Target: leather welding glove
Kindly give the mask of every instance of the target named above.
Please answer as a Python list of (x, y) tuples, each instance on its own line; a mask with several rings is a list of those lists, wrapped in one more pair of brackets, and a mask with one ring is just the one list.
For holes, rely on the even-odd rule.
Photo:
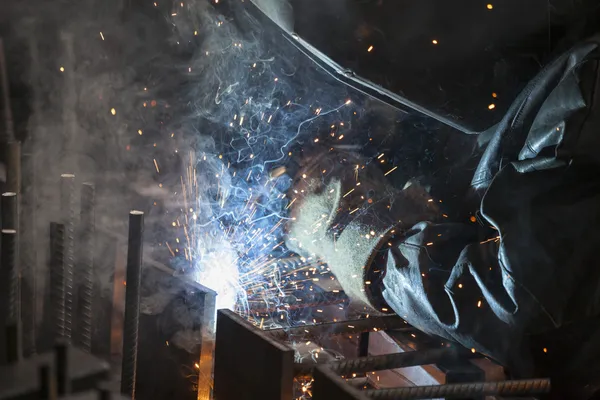
[(305, 179), (304, 197), (299, 201), (293, 212), (294, 217), (288, 229), (287, 247), (303, 256), (315, 256), (325, 261), (350, 299), (359, 306), (367, 307), (370, 313), (380, 308), (371, 296), (369, 277), (373, 266), (372, 262), (378, 249), (386, 242), (386, 238), (400, 226), (410, 226), (419, 221), (434, 219), (437, 212), (436, 207), (425, 190), (415, 185), (390, 196), (390, 192), (381, 187), (377, 190), (384, 195), (378, 198), (365, 194), (375, 192), (365, 184), (365, 190), (345, 185), (341, 180), (334, 178), (324, 185), (320, 179)]

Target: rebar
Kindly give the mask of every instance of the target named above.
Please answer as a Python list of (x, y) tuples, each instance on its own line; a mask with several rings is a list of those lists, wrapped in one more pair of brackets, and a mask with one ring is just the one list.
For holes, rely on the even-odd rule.
[(480, 396), (514, 396), (531, 395), (549, 393), (551, 388), (551, 383), (549, 379), (533, 379), (529, 380), (518, 380), (494, 382), (482, 382), (472, 383), (450, 384), (430, 386), (422, 386), (375, 390), (366, 390), (366, 395), (371, 398), (381, 400), (385, 399), (404, 400), (439, 398), (468, 398)]
[(126, 298), (124, 320), (122, 369), (121, 380), (121, 393), (135, 400), (135, 391), (137, 367), (139, 312), (142, 263), (143, 243), (143, 212), (134, 210), (129, 213), (129, 229), (127, 263), (126, 278)]
[(58, 396), (62, 396), (70, 393), (69, 365), (68, 360), (68, 352), (69, 348), (67, 343), (61, 339), (55, 346), (55, 366), (57, 389)]
[(80, 235), (81, 239), (81, 244), (79, 254), (79, 263), (76, 273), (76, 282), (79, 288), (79, 295), (77, 305), (77, 330), (78, 338), (77, 342), (82, 351), (91, 352), (92, 340), (92, 313), (93, 291), (94, 257), (95, 217), (95, 189), (93, 184), (89, 183), (83, 183), (81, 190)]
[(74, 263), (74, 240), (75, 218), (75, 175), (71, 174), (61, 174), (61, 221), (64, 226), (64, 270), (65, 302), (65, 319), (64, 338), (70, 342), (72, 335), (73, 301)]
[(19, 324), (16, 320), (7, 324), (5, 328), (6, 339), (6, 344), (7, 364), (14, 364), (20, 361), (21, 357), (22, 350), (21, 339), (21, 332)]
[(14, 192), (20, 195), (21, 191), (21, 143), (17, 141), (12, 141), (8, 143), (7, 164), (7, 191)]
[[(361, 373), (422, 365), (432, 364), (444, 361), (455, 360), (461, 357), (475, 357), (477, 355), (463, 349), (451, 347), (453, 348), (445, 348), (426, 350), (412, 351), (375, 356), (371, 356), (333, 362), (328, 364), (332, 371), (340, 375), (346, 375), (352, 373)], [(318, 364), (295, 364), (294, 369), (295, 376), (301, 376), (310, 375), (312, 371)]]
[(374, 317), (364, 319), (338, 322), (323, 323), (318, 325), (309, 325), (286, 328), (276, 329), (265, 331), (265, 334), (277, 340), (284, 340), (293, 335), (313, 336), (317, 336), (325, 334), (331, 335), (342, 334), (352, 334), (377, 330), (396, 330), (403, 329), (407, 331), (413, 331), (414, 329), (407, 326), (404, 320), (395, 315), (390, 316)]
[(16, 192), (6, 192), (1, 194), (1, 207), (2, 229), (17, 229), (18, 209), (18, 197)]
[(2, 89), (2, 102), (4, 106), (4, 111), (3, 109), (5, 124), (5, 136), (4, 141), (5, 143), (14, 140), (14, 126), (10, 102), (9, 84), (3, 40), (0, 37), (0, 85)]
[[(19, 240), (19, 261), (21, 269), (21, 296), (22, 308), (21, 312), (23, 339), (23, 356), (27, 357), (36, 353), (37, 306), (37, 253), (36, 206), (35, 185), (34, 181), (35, 173), (35, 159), (31, 150), (23, 153), (23, 174), (27, 179), (23, 183), (19, 197), (19, 228), (18, 232)], [(31, 140), (25, 143), (31, 146)]]
[(56, 382), (52, 374), (51, 369), (49, 365), (42, 365), (39, 369), (39, 380), (40, 384), (39, 391), (39, 398), (45, 400), (57, 400), (56, 386)]
[(5, 317), (5, 323), (11, 324), (16, 323), (20, 316), (19, 301), (19, 273), (17, 261), (17, 231), (13, 229), (1, 229), (1, 254), (0, 259), (3, 272), (8, 284), (6, 295), (8, 300)]
[(54, 340), (60, 339), (64, 337), (65, 325), (65, 285), (64, 256), (64, 240), (65, 232), (64, 225), (56, 223), (50, 223), (50, 230), (50, 291), (51, 319), (53, 326), (53, 330)]

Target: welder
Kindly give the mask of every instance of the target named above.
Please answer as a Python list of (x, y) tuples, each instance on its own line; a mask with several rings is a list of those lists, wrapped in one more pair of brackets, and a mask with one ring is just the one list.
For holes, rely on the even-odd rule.
[(294, 188), (295, 201), (287, 243), (296, 253), (323, 258), (351, 300), (366, 312), (394, 312), (425, 333), (457, 342), (505, 365), (512, 376), (523, 377), (548, 374), (557, 380), (558, 392), (571, 398), (590, 398), (600, 387), (599, 361), (600, 270), (597, 262), (600, 243), (600, 135), (600, 36), (580, 43), (548, 64), (514, 101), (502, 121), (481, 138), (482, 152), (474, 174), (468, 193), (464, 194), (465, 205), (472, 201), (474, 213), (461, 220), (451, 220), (444, 214), (443, 199), (434, 198), (417, 181), (408, 181), (401, 191), (392, 187), (375, 163), (356, 154), (330, 149), (307, 159)]

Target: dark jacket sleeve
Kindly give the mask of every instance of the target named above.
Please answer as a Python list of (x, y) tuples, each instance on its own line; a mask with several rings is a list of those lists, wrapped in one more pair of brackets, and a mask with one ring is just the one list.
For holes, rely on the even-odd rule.
[(451, 339), (490, 356), (510, 367), (515, 374), (525, 376), (531, 372), (530, 348), (536, 343), (527, 343), (529, 335), (545, 332), (575, 321), (598, 314), (600, 307), (600, 274), (597, 261), (600, 242), (600, 138), (600, 86), (598, 82), (598, 42), (597, 37), (575, 48), (544, 69), (517, 100), (495, 133), (474, 176), (473, 186), (481, 197), (482, 224), (462, 225), (419, 223), (407, 232), (404, 238), (387, 250), (383, 296), (390, 306), (410, 323), (427, 332)]

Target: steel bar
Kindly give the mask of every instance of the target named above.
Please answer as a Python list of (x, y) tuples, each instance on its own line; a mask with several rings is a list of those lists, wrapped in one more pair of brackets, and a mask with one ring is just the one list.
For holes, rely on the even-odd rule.
[(69, 375), (68, 354), (69, 348), (66, 342), (60, 340), (55, 346), (55, 367), (57, 388), (57, 392), (59, 396), (63, 396), (71, 392)]
[(49, 365), (42, 365), (39, 369), (39, 380), (40, 384), (39, 391), (39, 398), (45, 400), (57, 400), (56, 386), (56, 382), (52, 374), (51, 369)]
[(56, 223), (51, 223), (50, 226), (50, 294), (51, 320), (53, 336), (55, 341), (64, 337), (65, 325), (65, 283), (64, 260), (64, 238), (65, 234), (64, 225)]
[(291, 336), (298, 335), (306, 336), (307, 335), (312, 336), (344, 334), (352, 334), (376, 330), (394, 330), (403, 329), (407, 331), (413, 331), (414, 329), (407, 326), (404, 320), (395, 315), (390, 316), (374, 317), (357, 320), (349, 321), (325, 323), (317, 325), (310, 325), (287, 328), (276, 329), (265, 331), (265, 334), (277, 340), (284, 340)]
[(2, 90), (2, 96), (3, 110), (5, 122), (5, 132), (3, 140), (5, 142), (13, 141), (15, 137), (14, 132), (14, 126), (10, 102), (10, 97), (9, 84), (6, 60), (3, 41), (0, 37), (0, 86)]
[[(21, 314), (23, 338), (23, 355), (27, 357), (37, 352), (36, 338), (37, 324), (37, 308), (38, 284), (37, 280), (38, 264), (37, 254), (39, 244), (36, 239), (37, 235), (36, 202), (36, 190), (34, 181), (35, 173), (35, 158), (32, 150), (23, 153), (23, 176), (27, 178), (22, 182), (19, 204), (19, 259), (21, 270)], [(31, 146), (31, 140), (24, 144)]]
[[(327, 364), (332, 370), (340, 375), (345, 375), (351, 373), (361, 373), (407, 367), (422, 365), (433, 364), (439, 362), (458, 359), (460, 357), (478, 356), (461, 348), (442, 348), (421, 351), (413, 351), (376, 356), (371, 356), (333, 362)], [(301, 376), (310, 375), (319, 364), (295, 364), (294, 369), (295, 376)]]
[(20, 361), (22, 357), (22, 335), (19, 322), (12, 322), (7, 324), (5, 329), (6, 339), (5, 338), (6, 344), (7, 364), (14, 364)]
[(93, 291), (95, 224), (95, 189), (92, 183), (83, 183), (81, 190), (80, 235), (81, 241), (75, 280), (78, 287), (77, 316), (76, 320), (77, 326), (78, 346), (83, 350), (87, 352), (91, 352), (92, 342), (92, 311)]
[(213, 386), (213, 368), (214, 362), (213, 358), (215, 342), (215, 326), (216, 304), (216, 293), (207, 288), (204, 297), (204, 303), (202, 319), (202, 338), (201, 349), (198, 372), (198, 387), (197, 400), (210, 400)]
[(74, 289), (74, 239), (75, 217), (75, 175), (71, 174), (61, 174), (61, 221), (64, 226), (64, 275), (65, 297), (65, 319), (64, 336), (66, 340), (70, 341), (72, 337), (72, 325), (74, 305), (74, 297), (73, 293)]
[(372, 399), (384, 400), (382, 399), (406, 400), (440, 398), (469, 398), (477, 396), (522, 396), (549, 393), (551, 388), (551, 384), (550, 379), (533, 379), (529, 380), (518, 380), (494, 382), (485, 382), (441, 385), (408, 387), (402, 388), (374, 390), (366, 390), (366, 395)]
[(16, 192), (6, 192), (1, 194), (1, 207), (2, 229), (17, 229), (18, 209), (18, 197)]
[(10, 364), (18, 362), (22, 354), (22, 348), (20, 324), (20, 306), (19, 295), (20, 297), (19, 273), (17, 259), (17, 239), (16, 230), (8, 229), (2, 229), (1, 234), (1, 257), (0, 255), (2, 274), (1, 278), (3, 287), (1, 296), (5, 296), (4, 303), (4, 310), (0, 310), (4, 312), (4, 339), (5, 359), (1, 362)]
[(135, 400), (135, 391), (137, 367), (138, 338), (139, 320), (139, 313), (141, 278), (143, 246), (143, 220), (144, 212), (134, 210), (129, 213), (129, 229), (127, 263), (126, 272), (126, 294), (123, 339), (123, 352), (121, 382), (121, 393)]
[(7, 191), (14, 192), (20, 195), (21, 191), (21, 143), (17, 141), (12, 141), (8, 143), (7, 164)]

